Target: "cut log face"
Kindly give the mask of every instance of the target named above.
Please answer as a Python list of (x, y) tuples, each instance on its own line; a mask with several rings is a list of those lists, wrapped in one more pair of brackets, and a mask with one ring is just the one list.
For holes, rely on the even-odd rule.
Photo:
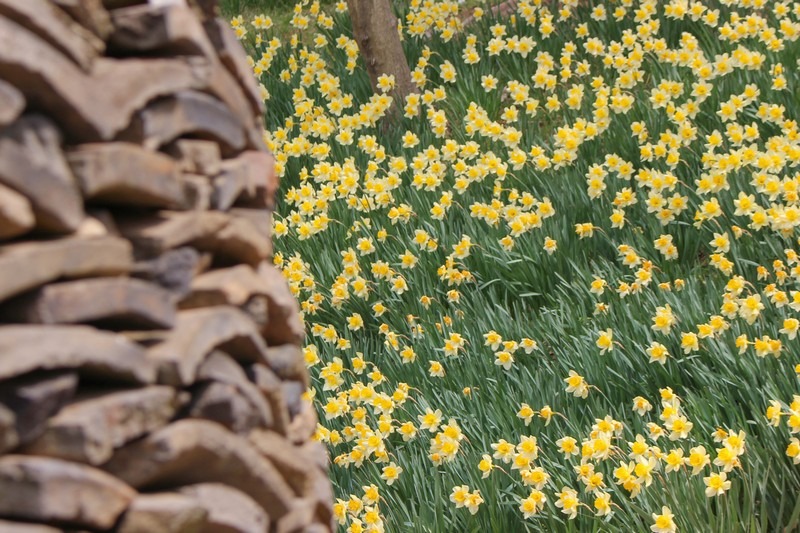
[(167, 153), (169, 153), (179, 161), (181, 170), (185, 172), (205, 175), (206, 176), (215, 176), (221, 171), (221, 156), (219, 146), (216, 142), (193, 139), (178, 139), (166, 148)]
[(253, 362), (265, 362), (266, 345), (250, 320), (242, 312), (235, 308), (218, 306), (213, 308), (184, 311), (180, 312), (174, 329), (170, 333), (166, 341), (151, 348), (147, 354), (148, 360), (159, 366), (159, 382), (174, 385), (187, 385), (194, 382), (198, 368), (203, 361), (216, 347), (240, 361)]
[[(55, 126), (48, 119), (34, 114), (20, 119), (0, 134), (0, 182), (26, 197), (33, 207), (38, 227), (44, 231), (66, 233), (75, 231), (83, 218), (84, 213), (80, 195), (71, 172), (61, 151), (61, 135)], [(4, 19), (0, 18), (0, 28)]]
[(162, 385), (107, 393), (103, 391), (92, 397), (81, 399), (65, 407), (54, 417), (50, 419), (43, 434), (23, 450), (26, 454), (50, 456), (77, 462), (98, 465), (108, 460), (115, 449), (134, 439), (165, 426), (175, 413), (177, 406), (176, 390)]
[(132, 251), (130, 243), (126, 240), (114, 237), (86, 238), (77, 237), (45, 242), (25, 243), (0, 247), (0, 302), (10, 297), (39, 286), (50, 281), (62, 278), (76, 278), (124, 274), (130, 271), (132, 266)]
[(269, 518), (258, 504), (252, 498), (240, 491), (222, 484), (214, 483), (203, 483), (183, 487), (180, 492), (198, 501), (208, 512), (208, 523), (202, 533), (266, 533), (269, 529)]
[(140, 52), (180, 55), (199, 55), (205, 57), (214, 57), (213, 48), (200, 22), (191, 8), (184, 4), (174, 2), (163, 5), (143, 4), (114, 10), (111, 14), (113, 29), (109, 42), (112, 49), (125, 53)]
[(97, 143), (79, 146), (68, 153), (68, 161), (77, 179), (84, 197), (94, 203), (98, 202), (121, 205), (163, 208), (175, 208), (183, 205), (186, 201), (183, 187), (179, 179), (179, 168), (175, 161), (166, 155), (151, 151), (130, 143)]
[(30, 203), (26, 197), (3, 185), (0, 185), (0, 240), (16, 237), (25, 233), (32, 229), (35, 224), (35, 216)]
[(46, 374), (36, 374), (5, 382), (0, 393), (0, 403), (13, 413), (15, 422), (14, 432), (18, 444), (24, 444), (39, 436), (45, 430), (48, 419), (57, 413), (74, 395), (78, 382), (78, 375), (73, 372), (58, 372)]
[(209, 512), (197, 498), (176, 493), (158, 493), (154, 494), (138, 494), (125, 513), (118, 528), (118, 533), (200, 533), (207, 530), (209, 526), (208, 516)]
[(12, 85), (0, 79), (0, 128), (4, 128), (16, 120), (24, 110), (26, 103), (24, 95)]
[(107, 529), (113, 526), (117, 519), (128, 506), (136, 494), (130, 487), (102, 471), (86, 466), (50, 458), (12, 455), (0, 457), (0, 501), (0, 517), (62, 524), (93, 529)]
[(243, 439), (232, 435), (216, 423), (198, 420), (181, 420), (119, 450), (103, 468), (108, 472), (136, 488), (179, 486), (192, 483), (222, 482), (243, 492), (253, 499), (273, 517), (281, 517), (290, 510), (291, 490), (272, 464), (265, 460)]
[[(235, 153), (245, 148), (247, 142), (242, 126), (231, 114), (229, 109), (217, 99), (197, 91), (183, 91), (156, 101), (147, 106), (139, 115), (142, 144), (149, 149), (157, 149), (179, 137), (190, 135), (198, 138), (212, 140), (219, 143), (224, 153)], [(138, 137), (139, 133), (132, 133)]]
[(0, 319), (37, 324), (98, 324), (107, 328), (152, 329), (171, 328), (175, 321), (174, 296), (166, 290), (154, 284), (140, 280), (120, 277), (116, 278), (96, 278), (48, 285), (33, 293), (12, 300), (0, 307)]
[(121, 383), (146, 384), (154, 382), (156, 369), (153, 363), (146, 358), (144, 349), (121, 336), (84, 326), (52, 326), (12, 325), (0, 327), (0, 380), (18, 376), (36, 370), (71, 368), (77, 369), (83, 376)]

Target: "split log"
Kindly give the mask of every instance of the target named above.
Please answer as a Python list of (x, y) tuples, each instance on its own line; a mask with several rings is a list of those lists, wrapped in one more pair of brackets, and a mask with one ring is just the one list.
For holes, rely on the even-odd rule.
[(314, 522), (315, 507), (313, 502), (309, 500), (301, 498), (296, 498), (291, 503), (291, 510), (284, 516), (278, 520), (273, 530), (276, 533), (295, 533), (300, 531), (304, 531)]
[(235, 185), (242, 184), (236, 192), (235, 199), (236, 205), (243, 207), (263, 208), (274, 209), (273, 199), (279, 185), (277, 177), (274, 171), (274, 159), (270, 154), (254, 151), (247, 151), (233, 159), (223, 161), (222, 166), (224, 175), (233, 181), (234, 186), (229, 186), (227, 194), (219, 194), (221, 198), (233, 196), (232, 191)]
[(309, 469), (310, 481), (307, 485), (303, 497), (314, 502), (315, 506), (315, 515), (319, 522), (328, 526), (332, 532), (337, 529), (336, 520), (330, 502), (334, 501), (334, 496), (330, 481), (326, 470), (314, 469)]
[(282, 381), (281, 386), (282, 392), (285, 399), (290, 418), (294, 419), (302, 410), (307, 402), (303, 401), (302, 396), (306, 389), (306, 387), (301, 383), (297, 381)]
[(16, 418), (14, 412), (0, 403), (0, 454), (5, 453), (14, 448), (19, 444), (19, 437), (16, 430)]
[(266, 327), (262, 330), (262, 334), (269, 345), (292, 344), (301, 345), (305, 334), (303, 326), (299, 318), (299, 306), (288, 287), (282, 273), (272, 265), (265, 262), (259, 265), (258, 272), (269, 288), (267, 293), (269, 297), (268, 304), (269, 316)]
[(301, 444), (310, 440), (316, 431), (317, 421), (316, 411), (309, 401), (301, 401), (299, 413), (294, 416), (287, 430), (287, 438), (296, 444)]
[(204, 383), (199, 386), (187, 413), (187, 418), (210, 420), (223, 426), (232, 432), (241, 435), (247, 435), (252, 429), (263, 426), (263, 422), (251, 402), (241, 394), (233, 384), (213, 382)]
[(242, 165), (223, 162), (219, 175), (213, 178), (212, 183), (213, 188), (211, 199), (211, 205), (214, 209), (222, 211), (228, 211), (234, 204), (239, 197), (246, 186), (248, 177), (246, 168)]
[(272, 258), (272, 246), (267, 234), (262, 233), (249, 218), (241, 217), (230, 214), (228, 218), (228, 223), (215, 233), (208, 234), (194, 243), (201, 250), (212, 252), (218, 263), (226, 264), (244, 264), (256, 266), (266, 259)]
[(217, 51), (220, 59), (227, 69), (232, 73), (239, 83), (245, 90), (254, 114), (260, 117), (264, 114), (264, 106), (257, 83), (247, 60), (247, 56), (229, 25), (224, 20), (214, 19), (204, 23), (207, 33)]
[(164, 253), (154, 259), (138, 262), (134, 266), (133, 274), (138, 277), (153, 281), (162, 287), (179, 296), (185, 295), (189, 290), (193, 277), (203, 271), (206, 263), (210, 263), (210, 257), (207, 261), (192, 247), (181, 247)]
[[(62, 140), (60, 133), (51, 121), (43, 116), (33, 115), (20, 119), (0, 134), (0, 182), (22, 194), (29, 200), (33, 208), (38, 227), (43, 230), (52, 232), (69, 233), (76, 230), (84, 215), (81, 199), (73, 177), (60, 148)], [(4, 19), (0, 18), (0, 28)]]
[(52, 326), (10, 325), (0, 327), (0, 380), (11, 378), (36, 370), (77, 369), (82, 376), (113, 382), (139, 384), (154, 383), (156, 371), (154, 364), (146, 358), (142, 348), (121, 336), (84, 326)]
[(97, 324), (110, 329), (121, 328), (163, 329), (172, 327), (175, 321), (174, 296), (166, 290), (154, 284), (135, 279), (120, 278), (96, 278), (48, 285), (34, 292), (11, 300), (0, 308), (0, 318), (9, 321), (36, 324)]
[(139, 253), (148, 256), (155, 256), (172, 249), (196, 242), (201, 239), (211, 239), (214, 234), (218, 232), (229, 222), (230, 218), (226, 213), (212, 211), (200, 212), (174, 212), (164, 211), (155, 215), (143, 216), (138, 216), (134, 218), (122, 217), (118, 220), (120, 232), (133, 243)]
[(282, 381), (289, 382), (296, 381), (301, 383), (304, 388), (308, 387), (309, 383), (307, 371), (301, 348), (294, 344), (284, 344), (286, 345), (274, 346), (269, 347), (266, 352), (267, 363), (269, 366)]
[(281, 382), (277, 376), (265, 364), (254, 364), (247, 367), (247, 373), (250, 381), (254, 383), (262, 393), (269, 403), (273, 418), (273, 430), (283, 435), (287, 435), (290, 422), (289, 411), (283, 393)]
[(229, 109), (218, 99), (200, 92), (187, 90), (174, 93), (152, 102), (138, 114), (136, 120), (125, 134), (126, 138), (142, 143), (147, 149), (157, 149), (180, 137), (190, 135), (197, 138), (212, 140), (219, 143), (224, 154), (237, 153), (246, 147), (247, 139), (241, 124), (231, 113)]
[(210, 513), (196, 498), (176, 493), (158, 493), (154, 494), (138, 494), (122, 517), (117, 533), (199, 533), (207, 529), (209, 525), (208, 517)]
[(85, 238), (77, 237), (44, 242), (22, 243), (0, 247), (0, 302), (8, 298), (51, 281), (62, 278), (79, 278), (95, 276), (109, 276), (127, 273), (132, 267), (132, 251), (129, 241), (114, 237)]
[(62, 11), (46, 0), (26, 0), (22, 2), (15, 0), (0, 0), (0, 15), (19, 24), (42, 40), (66, 55), (85, 71), (89, 71), (93, 62), (104, 50), (105, 46), (103, 42), (89, 32), (81, 28)]
[(178, 401), (175, 389), (163, 385), (141, 388), (109, 392), (101, 391), (81, 398), (65, 407), (47, 422), (47, 426), (41, 436), (24, 448), (24, 454), (48, 456), (97, 466), (111, 458), (114, 450), (135, 439), (165, 426), (176, 412)]
[(178, 160), (182, 171), (190, 173), (201, 174), (209, 177), (217, 175), (221, 169), (221, 156), (219, 146), (216, 142), (194, 139), (178, 139), (166, 147), (165, 151)]
[(108, 11), (104, 8), (102, 0), (50, 0), (66, 13), (75, 21), (98, 37), (100, 41), (105, 42), (112, 29), (110, 18)]
[(219, 306), (212, 308), (183, 311), (179, 313), (174, 329), (170, 332), (167, 340), (151, 348), (147, 353), (148, 360), (158, 365), (159, 383), (174, 385), (189, 385), (195, 381), (198, 368), (204, 360), (217, 347), (237, 360), (248, 362), (265, 362), (266, 345), (249, 318), (236, 308)]
[(154, 98), (179, 91), (206, 86), (209, 73), (207, 65), (186, 60), (160, 59), (142, 59), (113, 60), (101, 57), (94, 61), (91, 75), (87, 75), (65, 55), (13, 21), (0, 17), (0, 76), (26, 94), (31, 104), (56, 119), (64, 132), (72, 141), (83, 142), (113, 139), (115, 135), (129, 125), (132, 114)]
[(240, 491), (219, 483), (202, 483), (181, 488), (180, 493), (191, 497), (198, 501), (208, 512), (207, 524), (201, 531), (205, 533), (266, 533), (269, 529), (269, 518), (264, 511), (252, 498)]
[(124, 236), (131, 240), (139, 253), (148, 256), (154, 256), (174, 248), (189, 244), (201, 251), (211, 252), (221, 262), (245, 263), (256, 265), (270, 256), (272, 251), (271, 244), (254, 226), (250, 220), (215, 211), (201, 211), (179, 212), (162, 211), (155, 215), (119, 219), (119, 229)]
[(43, 525), (18, 522), (13, 522), (4, 520), (0, 520), (0, 531), (7, 533), (62, 533), (62, 530)]
[(26, 197), (7, 187), (0, 184), (0, 240), (16, 237), (25, 233), (32, 229), (35, 224), (35, 216), (30, 203)]
[(212, 187), (210, 181), (206, 176), (194, 174), (183, 174), (180, 179), (184, 192), (185, 200), (182, 206), (185, 209), (199, 211), (208, 211), (211, 205)]
[(118, 450), (103, 469), (139, 490), (151, 487), (172, 487), (195, 483), (220, 482), (237, 489), (248, 495), (267, 511), (271, 517), (279, 518), (290, 510), (291, 490), (272, 464), (264, 459), (247, 441), (230, 433), (221, 426), (212, 422), (197, 420), (180, 420), (144, 438)]
[(0, 79), (0, 128), (4, 128), (13, 122), (21, 115), (25, 108), (26, 102), (24, 95), (12, 85)]
[(179, 179), (179, 168), (175, 161), (166, 155), (151, 151), (130, 143), (97, 143), (78, 146), (67, 154), (68, 161), (80, 185), (84, 198), (91, 201), (121, 205), (163, 208), (175, 208), (183, 205), (186, 201), (183, 187)]
[[(197, 382), (214, 382), (232, 387), (235, 391), (236, 396), (246, 401), (250, 411), (257, 421), (258, 427), (267, 428), (273, 427), (273, 416), (271, 406), (256, 386), (250, 382), (242, 369), (235, 360), (223, 352), (214, 351), (203, 363), (197, 371)], [(214, 418), (204, 416), (206, 418), (218, 421)], [(230, 424), (229, 428), (234, 427)]]
[(0, 517), (12, 518), (96, 529), (107, 529), (112, 527), (118, 518), (134, 498), (135, 492), (127, 485), (104, 472), (87, 466), (49, 458), (13, 455), (0, 456), (0, 504)]
[(207, 92), (221, 100), (243, 127), (247, 147), (252, 150), (265, 153), (267, 150), (264, 141), (264, 135), (263, 114), (253, 115), (251, 107), (241, 85), (237, 81), (221, 63), (212, 57), (210, 61), (210, 68)]
[(309, 491), (312, 480), (310, 476), (313, 470), (308, 468), (309, 462), (313, 462), (312, 458), (302, 453), (294, 444), (284, 437), (272, 431), (256, 430), (250, 434), (249, 439), (259, 452), (269, 459), (271, 463), (275, 466), (292, 488), (297, 496), (302, 496)]
[(14, 414), (14, 432), (16, 444), (24, 444), (39, 436), (45, 430), (48, 419), (57, 413), (74, 395), (78, 382), (78, 376), (73, 372), (60, 372), (47, 374), (35, 374), (4, 382), (0, 395), (0, 405), (4, 406)]
[(185, 309), (223, 305), (241, 306), (255, 296), (266, 296), (266, 287), (261, 277), (248, 265), (238, 265), (233, 267), (213, 270), (197, 276), (192, 282), (190, 294), (180, 302), (181, 307)]
[(211, 43), (194, 11), (185, 4), (174, 2), (160, 5), (154, 3), (120, 8), (111, 12), (113, 31), (109, 39), (109, 46), (115, 51), (120, 53), (143, 52), (152, 53), (156, 52), (163, 55), (196, 55), (213, 58), (215, 54)]

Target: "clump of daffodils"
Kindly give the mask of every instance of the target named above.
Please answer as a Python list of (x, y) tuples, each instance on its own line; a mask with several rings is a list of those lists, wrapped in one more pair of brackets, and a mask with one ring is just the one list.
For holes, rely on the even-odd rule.
[[(264, 142), (275, 156), (275, 172), (283, 178), (283, 200), (273, 215), (274, 263), (299, 303), (308, 343), (301, 353), (312, 379), (303, 401), (313, 402), (321, 420), (314, 436), (330, 448), (335, 473), (347, 468), (353, 494), (341, 494), (334, 508), (336, 519), (351, 532), (383, 532), (386, 509), (381, 503), (399, 495), (413, 469), (431, 469), (431, 476), (475, 474), (474, 487), (456, 485), (449, 501), (479, 516), (493, 476), (509, 476), (516, 496), (512, 506), (524, 521), (554, 512), (571, 521), (589, 514), (612, 521), (626, 498), (659, 502), (646, 509), (654, 533), (673, 533), (683, 518), (662, 504), (665, 479), (688, 480), (698, 499), (724, 497), (748, 465), (747, 454), (761, 444), (738, 428), (711, 427), (698, 416), (689, 391), (650, 387), (631, 399), (631, 375), (620, 375), (619, 363), (651, 377), (707, 371), (712, 360), (722, 374), (732, 357), (752, 365), (775, 364), (787, 373), (800, 325), (800, 240), (800, 123), (787, 97), (797, 88), (789, 58), (800, 36), (800, 11), (787, 1), (727, 0), (723, 2), (632, 0), (597, 2), (520, 0), (505, 18), (478, 7), (468, 14), (456, 0), (410, 0), (396, 31), (407, 44), (414, 92), (399, 100), (394, 76), (380, 75), (374, 88), (365, 84), (364, 60), (348, 26), (346, 1), (303, 0), (294, 5), (284, 29), (268, 15), (232, 19), (235, 35), (250, 46), (249, 64), (267, 108)], [(800, 464), (800, 397), (770, 399), (765, 413), (793, 464)], [(606, 414), (609, 397), (633, 404), (627, 413)], [(466, 436), (461, 428), (484, 427), (486, 433)], [(558, 321), (567, 309), (579, 319)], [(529, 390), (551, 391), (545, 396), (528, 396)], [(503, 300), (487, 304), (486, 293)]]

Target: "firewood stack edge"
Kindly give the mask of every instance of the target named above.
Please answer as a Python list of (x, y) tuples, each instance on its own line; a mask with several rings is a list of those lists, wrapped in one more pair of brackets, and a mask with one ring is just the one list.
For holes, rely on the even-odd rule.
[(281, 273), (272, 265), (271, 217), (277, 185), (272, 158), (263, 144), (262, 102), (245, 53), (211, 0), (0, 0), (0, 530), (4, 533), (47, 533), (57, 531), (117, 531), (121, 533), (325, 532), (334, 529), (327, 451), (312, 439), (317, 420), (312, 406), (301, 396), (309, 385), (301, 349), (303, 330), (296, 303)]

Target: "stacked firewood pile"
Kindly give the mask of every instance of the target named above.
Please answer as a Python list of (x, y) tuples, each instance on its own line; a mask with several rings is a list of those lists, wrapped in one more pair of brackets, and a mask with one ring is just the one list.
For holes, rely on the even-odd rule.
[(303, 332), (295, 302), (280, 272), (271, 265), (270, 229), (276, 179), (262, 139), (261, 100), (244, 52), (226, 24), (214, 16), (210, 0), (0, 0), (0, 532), (98, 531), (143, 532), (320, 532), (332, 529), (332, 499), (324, 447), (310, 439), (316, 428), (316, 413), (301, 396), (309, 384), (300, 346)]

